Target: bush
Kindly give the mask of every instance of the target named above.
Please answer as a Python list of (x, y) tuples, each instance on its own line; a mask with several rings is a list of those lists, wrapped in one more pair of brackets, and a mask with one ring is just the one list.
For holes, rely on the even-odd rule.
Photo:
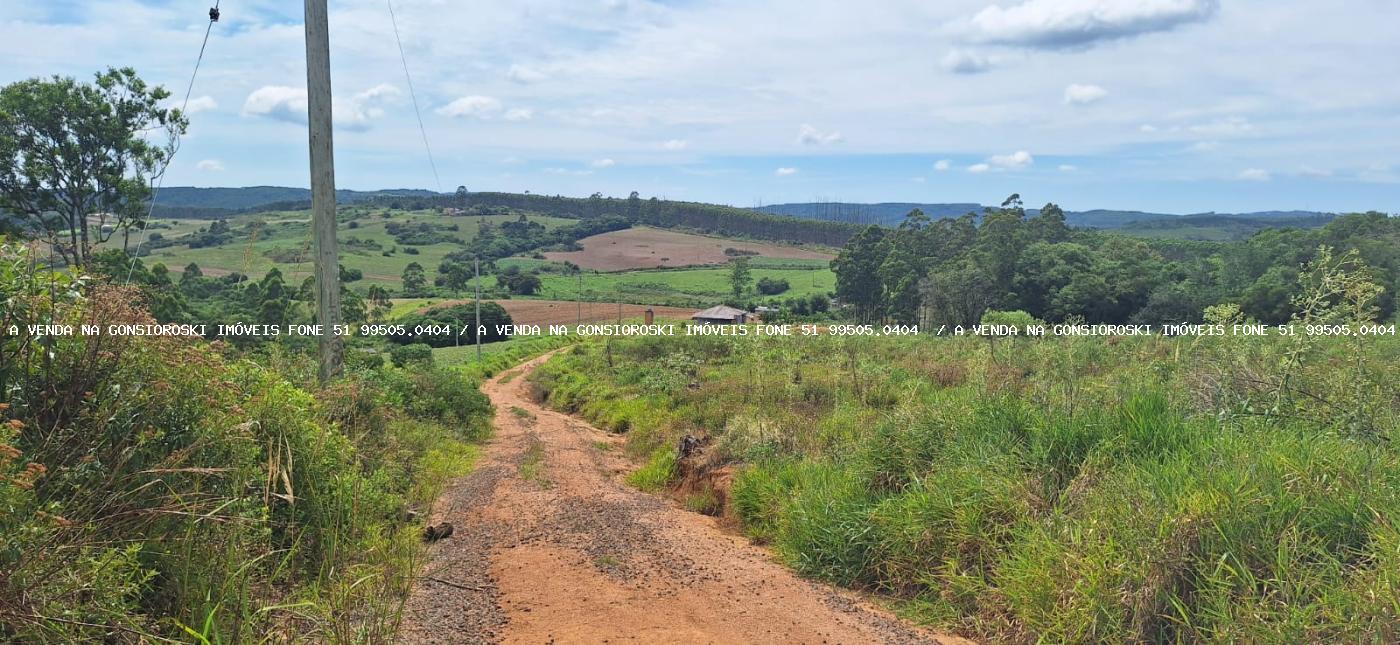
[(760, 294), (769, 295), (775, 295), (783, 293), (790, 289), (790, 285), (786, 278), (781, 278), (775, 279), (767, 277), (763, 277), (758, 280), (756, 287)]
[(420, 363), (429, 366), (433, 364), (432, 346), (420, 343), (393, 347), (390, 351), (390, 358), (394, 365), (401, 368)]

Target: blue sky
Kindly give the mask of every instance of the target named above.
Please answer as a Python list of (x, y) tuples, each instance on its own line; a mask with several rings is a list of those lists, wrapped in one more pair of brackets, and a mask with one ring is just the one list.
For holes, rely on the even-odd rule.
[[(520, 0), (513, 2), (395, 0), (394, 6), (443, 187), (577, 195), (630, 193), (741, 205), (815, 200), (995, 203), (1015, 191), (1035, 206), (1051, 200), (1071, 209), (1113, 208), (1180, 212), (1283, 209), (1400, 211), (1400, 39), (1400, 4), (1390, 0), (989, 0), (775, 1)], [(168, 175), (167, 186), (307, 185), (301, 3), (278, 0), (227, 0), (189, 104), (193, 124)], [(132, 65), (145, 77), (182, 95), (205, 27), (206, 1), (32, 0), (0, 4), (0, 83), (51, 73), (86, 77), (106, 65)], [(331, 0), (338, 184), (344, 188), (434, 187), (383, 0)]]

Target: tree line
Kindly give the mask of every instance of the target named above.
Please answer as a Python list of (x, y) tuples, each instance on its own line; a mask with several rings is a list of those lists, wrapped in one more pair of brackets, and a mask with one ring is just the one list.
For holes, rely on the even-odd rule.
[(460, 189), (456, 194), (431, 196), (387, 196), (370, 199), (369, 203), (376, 206), (412, 209), (437, 208), (456, 208), (469, 211), (475, 207), (521, 210), (554, 217), (577, 219), (622, 218), (633, 224), (642, 224), (665, 228), (685, 227), (719, 235), (836, 246), (842, 245), (862, 229), (858, 226), (840, 222), (807, 220), (769, 214), (728, 206), (640, 197), (635, 191), (626, 198), (603, 197), (599, 192), (587, 198), (492, 192), (469, 192)]
[(1374, 212), (1341, 216), (1324, 227), (1306, 230), (1288, 228), (1264, 230), (1241, 242), (1214, 243), (1139, 239), (1113, 233), (1069, 228), (1062, 210), (1052, 202), (1029, 218), (1017, 194), (998, 207), (935, 222), (915, 208), (896, 229), (868, 226), (844, 246), (831, 265), (837, 277), (836, 297), (862, 321), (890, 320), (908, 324), (975, 325), (988, 310), (1020, 310), (1042, 320), (1150, 324), (1200, 321), (1206, 307), (1226, 302), (1238, 303), (1245, 314), (1264, 323), (1285, 323), (1293, 313), (1302, 265), (1312, 260), (1324, 245), (1352, 255), (1355, 264), (1366, 267), (1385, 291), (1377, 302), (1382, 317), (1393, 316), (1400, 269), (1400, 219)]

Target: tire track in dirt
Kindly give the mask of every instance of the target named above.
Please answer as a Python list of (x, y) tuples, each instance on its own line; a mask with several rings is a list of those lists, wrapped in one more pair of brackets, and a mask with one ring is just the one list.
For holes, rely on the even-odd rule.
[(683, 510), (665, 499), (627, 488), (620, 478), (632, 465), (621, 454), (622, 440), (571, 417), (543, 408), (529, 399), (525, 376), (545, 359), (546, 355), (500, 375), (482, 386), (496, 408), (496, 432), (473, 473), (453, 483), (440, 500), (431, 521), (452, 521), (456, 534), (429, 547), (428, 561), (406, 604), (400, 639), (412, 643), (586, 643), (613, 642), (762, 643), (952, 643), (965, 641), (912, 628), (853, 593), (804, 580), (774, 560), (769, 552), (719, 528), (713, 518)]

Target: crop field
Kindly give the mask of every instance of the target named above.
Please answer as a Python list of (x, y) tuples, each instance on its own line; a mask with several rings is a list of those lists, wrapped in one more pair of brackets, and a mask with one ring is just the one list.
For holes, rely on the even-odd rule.
[(557, 262), (571, 262), (583, 268), (601, 271), (619, 271), (649, 268), (723, 264), (735, 257), (725, 251), (730, 249), (769, 258), (830, 261), (835, 254), (824, 250), (791, 245), (734, 240), (646, 227), (634, 228), (587, 237), (579, 241), (584, 250), (569, 252), (548, 252), (543, 255), (549, 260)]

